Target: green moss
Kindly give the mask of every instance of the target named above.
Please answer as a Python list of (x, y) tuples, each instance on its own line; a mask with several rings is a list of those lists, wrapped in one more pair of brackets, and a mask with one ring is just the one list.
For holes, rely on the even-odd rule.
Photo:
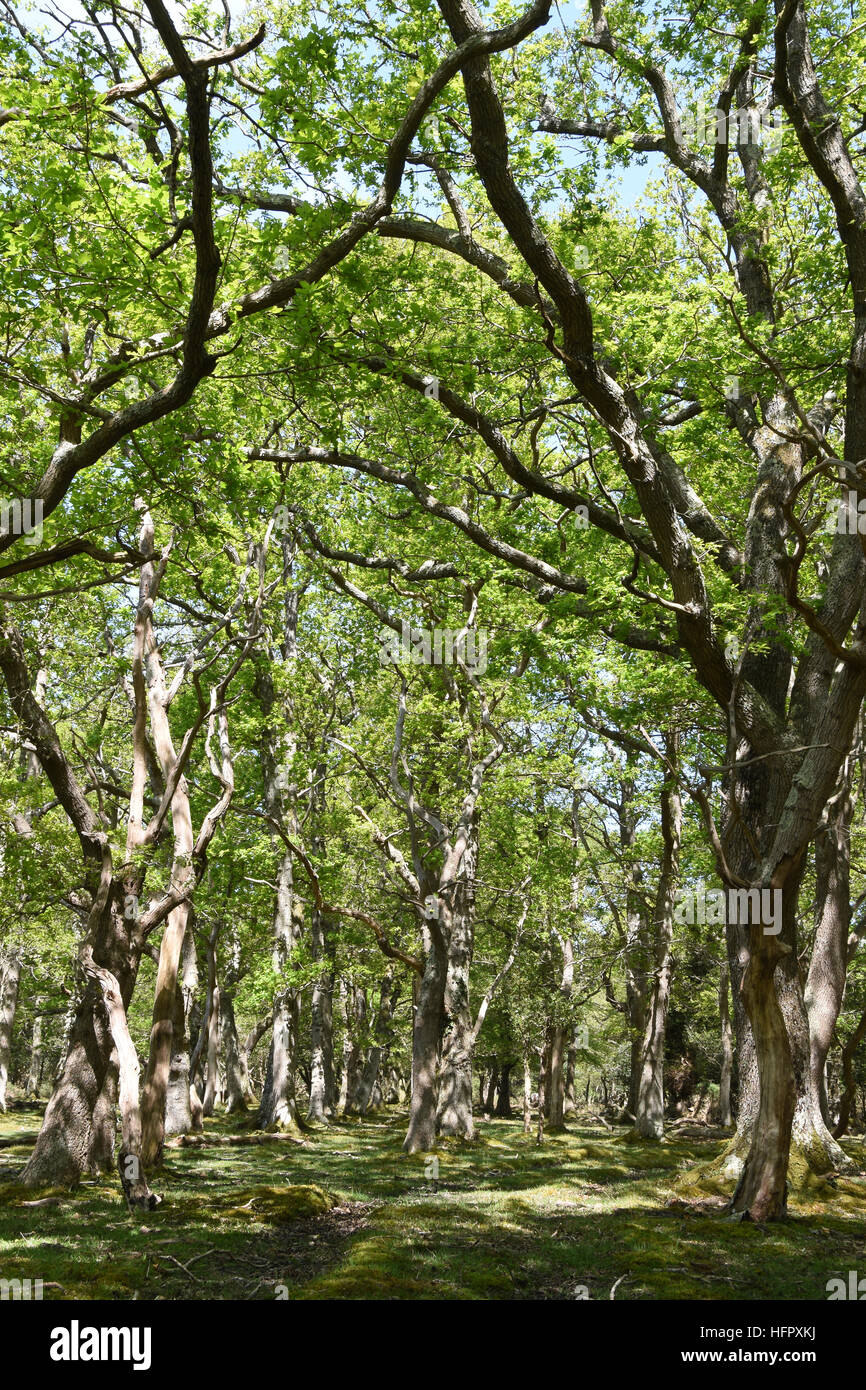
[[(644, 1144), (596, 1127), (571, 1124), (539, 1147), (518, 1120), (487, 1122), (476, 1144), (448, 1143), (439, 1152), (438, 1180), (427, 1179), (428, 1154), (407, 1158), (401, 1151), (406, 1115), (388, 1111), (367, 1121), (338, 1122), (316, 1132), (306, 1145), (225, 1145), (171, 1150), (153, 1185), (165, 1202), (153, 1212), (130, 1216), (112, 1177), (86, 1182), (50, 1205), (31, 1210), (21, 1203), (45, 1196), (0, 1180), (0, 1270), (5, 1278), (43, 1278), (46, 1298), (272, 1299), (282, 1283), (292, 1299), (573, 1299), (579, 1285), (594, 1299), (638, 1299), (825, 1299), (827, 1281), (861, 1252), (866, 1179), (839, 1178), (791, 1194), (791, 1220), (764, 1230), (726, 1218), (724, 1207), (734, 1181), (720, 1181), (717, 1195), (702, 1190), (701, 1165), (717, 1164), (731, 1142), (718, 1131)], [(239, 1133), (241, 1123), (219, 1116), (207, 1126), (214, 1135)], [(20, 1171), (20, 1161), (0, 1149), (0, 1177)], [(854, 1140), (847, 1148), (864, 1165), (866, 1145)]]
[[(302, 1218), (319, 1215), (328, 1211), (337, 1203), (337, 1199), (317, 1185), (300, 1185), (286, 1187), (258, 1186), (210, 1199), (214, 1208), (228, 1216), (277, 1224)], [(199, 1208), (205, 1210), (208, 1203)]]

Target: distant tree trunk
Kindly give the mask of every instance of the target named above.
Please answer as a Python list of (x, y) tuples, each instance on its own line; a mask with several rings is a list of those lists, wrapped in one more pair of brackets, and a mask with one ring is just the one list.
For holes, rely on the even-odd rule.
[(551, 1133), (561, 1131), (564, 1125), (564, 1060), (567, 1037), (567, 1030), (560, 1026), (553, 1026), (550, 1031), (550, 1041), (546, 1061), (545, 1093), (546, 1097), (546, 1107), (549, 1123), (548, 1127)]
[(863, 1012), (855, 1030), (842, 1050), (843, 1087), (839, 1108), (839, 1117), (833, 1132), (834, 1138), (838, 1139), (847, 1133), (852, 1113), (855, 1109), (856, 1097), (856, 1083), (853, 1066), (854, 1057), (858, 1048), (866, 1036), (866, 1011)]
[(192, 1005), (198, 985), (198, 973), (194, 938), (190, 922), (183, 944), (180, 972), (175, 991), (175, 1004), (172, 1025), (172, 1048), (168, 1083), (166, 1095), (165, 1136), (189, 1133), (194, 1128), (194, 1108), (198, 1110), (199, 1130), (201, 1117), (200, 1102), (196, 1107), (192, 1095), (189, 1042)]
[[(300, 1130), (295, 1076), (300, 1040), (300, 991), (294, 984), (283, 984), (274, 999), (273, 1026), (265, 1081), (260, 1102), (258, 1122), (261, 1128), (289, 1132)], [(297, 789), (292, 778), (297, 742), (291, 705), (279, 709), (279, 718), (270, 723), (262, 748), (265, 803), (270, 815), (284, 823), (291, 837), (297, 836)], [(282, 854), (278, 871), (273, 930), (273, 966), (279, 977), (291, 967), (303, 927), (303, 907), (294, 894), (293, 854), (288, 848)], [(299, 591), (290, 590), (285, 599), (282, 652), (287, 667), (296, 663), (299, 602)], [(257, 669), (255, 689), (266, 717), (271, 721), (275, 708), (275, 692), (270, 668), (264, 664)], [(291, 575), (293, 560), (293, 541), (286, 535), (282, 541), (284, 572)]]
[(340, 1093), (338, 1104), (339, 1113), (346, 1115), (356, 1114), (361, 1072), (361, 1033), (365, 1023), (367, 1004), (365, 991), (360, 987), (352, 985), (347, 986), (341, 981), (340, 990), (340, 1005), (344, 1029), (343, 1040), (343, 1064)]
[(811, 1101), (813, 1109), (825, 1126), (829, 1124), (825, 1069), (845, 990), (850, 914), (850, 834), (854, 805), (851, 789), (853, 759), (849, 758), (844, 769), (841, 788), (826, 809), (815, 845), (816, 897), (816, 931), (804, 995), (809, 1024)]
[(212, 1116), (217, 1098), (220, 1030), (221, 995), (219, 984), (215, 981), (213, 986), (206, 1038), (206, 1059), (205, 1082), (202, 1110), (204, 1117)]
[(27, 1084), (27, 1096), (38, 1099), (44, 1062), (43, 1045), (43, 1016), (41, 1011), (45, 1001), (42, 997), (37, 997), (34, 1001), (34, 1014), (32, 1034), (30, 1061)]
[(528, 1135), (531, 1131), (531, 1109), (532, 1079), (530, 1061), (530, 1053), (528, 1048), (525, 1044), (523, 1052), (523, 1132)]
[(673, 916), (679, 877), (679, 861), (682, 830), (682, 807), (676, 779), (678, 764), (678, 735), (669, 730), (665, 737), (666, 764), (669, 770), (661, 795), (662, 863), (655, 903), (654, 968), (651, 981), (645, 991), (646, 1010), (636, 1111), (636, 1131), (642, 1138), (658, 1140), (663, 1137), (664, 1113), (663, 1065), (667, 1017), (671, 980), (671, 947), (673, 936)]
[(643, 1064), (643, 1049), (647, 1026), (648, 1001), (647, 996), (651, 970), (648, 927), (641, 893), (642, 871), (635, 858), (637, 841), (637, 816), (634, 804), (634, 784), (630, 780), (622, 783), (619, 810), (619, 835), (627, 872), (625, 965), (626, 987), (626, 1012), (629, 1026), (630, 1060), (627, 1116), (634, 1122), (637, 1116)]
[[(550, 1132), (560, 1132), (564, 1126), (565, 1070), (565, 1056), (569, 1039), (573, 1034), (573, 1026), (562, 1021), (550, 1022), (547, 1035), (545, 1078), (545, 1104)], [(559, 988), (562, 1009), (567, 1012), (573, 991), (574, 971), (574, 958), (573, 943), (569, 936), (559, 936), (563, 959), (562, 973)]]
[(358, 1113), (364, 1116), (372, 1106), (375, 1088), (380, 1074), (380, 1064), (387, 1041), (392, 1016), (400, 991), (400, 982), (393, 979), (393, 972), (389, 971), (381, 982), (379, 1003), (373, 1029), (372, 1045), (369, 1050), (357, 1090), (355, 1102)]
[[(300, 1036), (300, 996), (297, 988), (291, 984), (278, 993), (274, 1004), (273, 1029), (265, 1083), (260, 1103), (259, 1126), (265, 1129), (293, 1132), (300, 1128), (296, 1093), (295, 1072)], [(279, 973), (286, 968), (296, 947), (302, 921), (302, 907), (294, 898), (292, 856), (289, 851), (283, 858), (280, 868), (274, 930), (275, 940), (274, 964)]]
[(497, 1103), (495, 1112), (497, 1117), (510, 1119), (512, 1114), (510, 1100), (510, 1077), (514, 1062), (504, 1062), (502, 1068), (499, 1086)]
[(172, 1025), (172, 1046), (169, 1075), (166, 1096), (166, 1106), (164, 1132), (165, 1137), (188, 1133), (192, 1128), (192, 1117), (189, 1070), (190, 1064), (188, 1041), (186, 1031), (186, 1013), (182, 982), (178, 980), (175, 990), (175, 1004)]
[(500, 1069), (498, 1063), (494, 1062), (490, 1074), (488, 1083), (486, 1099), (483, 1106), (485, 1113), (490, 1114), (494, 1113), (496, 1091), (499, 1083)]
[(569, 1116), (574, 1114), (576, 1110), (575, 1083), (575, 1076), (577, 1049), (573, 1031), (570, 1044), (567, 1051), (566, 1066), (566, 1074), (564, 1100), (564, 1115)]
[(537, 1125), (536, 1142), (539, 1147), (544, 1143), (545, 1096), (547, 1087), (548, 1060), (552, 1043), (551, 1026), (548, 1022), (546, 1030), (545, 1042), (541, 1050), (540, 1057), (538, 1081)]
[(313, 986), (311, 1010), (311, 1079), (308, 1118), (322, 1123), (334, 1115), (336, 1106), (333, 1045), (333, 993), (334, 973), (328, 959), (327, 940), (327, 923), (318, 907), (313, 908), (311, 926), (311, 941), (314, 958), (323, 963), (323, 967)]
[(719, 1003), (721, 1026), (721, 1067), (719, 1099), (720, 1124), (724, 1127), (730, 1127), (732, 1123), (731, 1096), (733, 1061), (733, 1032), (730, 1013), (729, 992), (729, 971), (726, 957), (721, 964), (719, 991)]
[(11, 1060), (12, 1034), (16, 1012), (22, 960), (20, 952), (13, 950), (6, 953), (0, 960), (0, 1113), (5, 1113), (7, 1108), (6, 1090)]
[(245, 1059), (238, 1040), (233, 1001), (231, 995), (224, 989), (220, 997), (221, 1029), (220, 1027), (225, 1077), (226, 1111), (230, 1114), (246, 1111), (250, 1092), (250, 1083)]

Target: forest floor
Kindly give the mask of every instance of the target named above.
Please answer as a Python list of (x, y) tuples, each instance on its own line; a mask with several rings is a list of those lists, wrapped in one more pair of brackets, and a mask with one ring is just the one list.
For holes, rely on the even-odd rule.
[[(348, 1120), (309, 1132), (303, 1142), (256, 1142), (252, 1117), (222, 1117), (206, 1122), (204, 1145), (172, 1148), (151, 1186), (165, 1198), (162, 1207), (135, 1217), (128, 1213), (112, 1178), (84, 1184), (72, 1194), (33, 1193), (14, 1183), (38, 1131), (41, 1106), (17, 1102), (0, 1119), (0, 1278), (42, 1279), (45, 1299), (575, 1299), (827, 1299), (826, 1281), (866, 1265), (866, 1176), (792, 1197), (788, 1221), (763, 1228), (727, 1217), (722, 1197), (685, 1197), (674, 1188), (678, 1175), (716, 1156), (726, 1137), (718, 1130), (687, 1129), (657, 1145), (629, 1142), (623, 1133), (577, 1122), (539, 1147), (518, 1121), (481, 1119), (476, 1143), (447, 1145), (438, 1153), (438, 1181), (427, 1156), (407, 1157), (400, 1153), (406, 1115), (385, 1112), (365, 1122)], [(866, 1140), (845, 1142), (862, 1171), (866, 1166)]]

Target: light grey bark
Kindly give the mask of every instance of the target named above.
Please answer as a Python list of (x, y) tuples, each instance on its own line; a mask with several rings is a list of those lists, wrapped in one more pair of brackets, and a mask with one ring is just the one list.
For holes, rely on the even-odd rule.
[(321, 972), (314, 982), (311, 1003), (311, 1080), (308, 1119), (325, 1123), (335, 1112), (336, 1104), (333, 1045), (333, 996), (334, 972), (329, 960), (327, 936), (327, 922), (317, 905), (313, 910), (311, 920), (311, 944), (314, 958), (322, 963)]
[(342, 1072), (338, 1108), (340, 1114), (349, 1116), (357, 1113), (357, 1103), (361, 1074), (362, 1050), (362, 1036), (366, 1021), (367, 1004), (365, 991), (359, 986), (340, 981), (340, 1007), (343, 1027)]
[(373, 1107), (374, 1091), (379, 1080), (382, 1057), (387, 1045), (392, 1017), (400, 991), (400, 982), (390, 970), (381, 981), (378, 1007), (374, 1023), (371, 1043), (358, 1087), (355, 1102), (358, 1113), (363, 1116)]
[(470, 972), (474, 946), (476, 879), (478, 855), (478, 819), (474, 817), (453, 892), (453, 908), (447, 947), (447, 971), (444, 998), (444, 1023), (439, 1080), (437, 1121), (439, 1133), (469, 1139), (474, 1137), (472, 1106), (472, 1072), (475, 1031), (470, 1011)]
[(225, 988), (221, 993), (220, 1000), (221, 1024), (220, 1031), (225, 1081), (225, 1101), (227, 1114), (244, 1112), (247, 1108), (250, 1091), (249, 1077), (244, 1056), (238, 1040), (233, 1001), (231, 996)]
[(403, 1147), (408, 1154), (431, 1151), (436, 1146), (437, 1089), (448, 961), (447, 944), (449, 908), (441, 898), (433, 897), (430, 906), (429, 924), (426, 928), (424, 971), (417, 989), (412, 1040), (412, 1086), (408, 1131)]
[(193, 1005), (198, 985), (198, 970), (194, 937), (190, 921), (183, 943), (180, 974), (176, 987), (173, 1021), (171, 1059), (166, 1098), (165, 1133), (166, 1137), (190, 1132), (201, 1127), (201, 1104), (197, 1093), (193, 1094), (191, 1074), (190, 1041)]
[(850, 841), (854, 802), (851, 785), (855, 758), (848, 757), (841, 786), (825, 810), (815, 847), (816, 892), (816, 931), (804, 995), (809, 1024), (811, 1103), (827, 1126), (829, 1122), (825, 1069), (845, 991), (850, 923)]
[(5, 1113), (7, 1108), (7, 1084), (11, 1061), (12, 1035), (17, 1006), (20, 975), (22, 966), (22, 954), (17, 948), (5, 951), (0, 958), (0, 1113)]
[[(259, 1109), (259, 1124), (261, 1128), (293, 1131), (299, 1128), (299, 1122), (295, 1072), (300, 1036), (300, 997), (298, 989), (288, 984), (277, 995), (274, 1002), (273, 1025), (266, 1076)], [(282, 973), (290, 962), (302, 929), (303, 909), (293, 896), (293, 859), (290, 852), (284, 855), (280, 864), (274, 924), (274, 965), (278, 973)]]
[(208, 1020), (205, 1054), (205, 1085), (202, 1106), (203, 1116), (208, 1117), (213, 1114), (217, 1098), (218, 1086), (218, 1069), (220, 1034), (220, 990), (218, 982), (214, 981), (212, 992), (212, 1000)]
[(733, 1062), (733, 1030), (731, 1020), (729, 997), (729, 969), (726, 957), (720, 967), (719, 1001), (721, 1036), (721, 1060), (719, 1102), (719, 1122), (722, 1127), (730, 1127), (732, 1123), (731, 1095)]
[[(265, 1081), (259, 1107), (259, 1125), (268, 1130), (296, 1131), (300, 1126), (295, 1076), (300, 1038), (300, 992), (293, 984), (283, 983), (274, 998), (273, 1026)], [(297, 743), (291, 706), (278, 707), (269, 668), (261, 666), (256, 677), (256, 691), (269, 725), (261, 748), (265, 803), (270, 815), (285, 826), (287, 835), (297, 842), (297, 789), (293, 775)], [(273, 925), (273, 965), (278, 976), (283, 976), (290, 966), (303, 928), (303, 909), (294, 892), (293, 852), (284, 846), (279, 863)], [(297, 637), (300, 594), (289, 587), (284, 606), (282, 654), (286, 667), (294, 664), (298, 656)], [(293, 554), (291, 539), (285, 535), (282, 540), (284, 577), (291, 579)]]
[(44, 1024), (42, 1011), (45, 1001), (42, 997), (35, 997), (34, 1002), (34, 1015), (32, 1032), (30, 1061), (26, 1088), (28, 1097), (38, 1098), (39, 1094), (44, 1063), (44, 1046), (43, 1042)]
[(664, 1052), (668, 1006), (671, 986), (671, 948), (673, 936), (673, 916), (679, 877), (679, 861), (682, 832), (682, 803), (677, 783), (678, 765), (678, 737), (670, 730), (665, 737), (665, 760), (668, 773), (661, 794), (662, 863), (655, 903), (654, 970), (646, 994), (646, 1014), (644, 1035), (642, 1040), (635, 1129), (642, 1138), (661, 1140), (664, 1129)]

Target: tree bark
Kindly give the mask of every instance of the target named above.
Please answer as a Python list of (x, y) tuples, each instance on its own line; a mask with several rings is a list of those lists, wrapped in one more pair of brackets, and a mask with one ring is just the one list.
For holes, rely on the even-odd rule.
[(440, 1047), (444, 1016), (448, 960), (446, 943), (440, 921), (430, 922), (429, 942), (414, 1015), (412, 1057), (412, 1088), (408, 1132), (402, 1148), (408, 1154), (430, 1151), (436, 1147), (437, 1091)]
[(678, 762), (678, 738), (676, 732), (668, 731), (665, 738), (665, 751), (668, 774), (661, 795), (662, 864), (655, 904), (654, 972), (648, 988), (645, 1027), (641, 1047), (641, 1060), (634, 1128), (643, 1139), (661, 1140), (664, 1130), (664, 1053), (668, 1007), (671, 983), (671, 951), (675, 902), (679, 878), (679, 861), (682, 831), (682, 804), (677, 784)]
[(205, 1084), (202, 1105), (203, 1117), (212, 1117), (216, 1103), (218, 1088), (218, 1068), (220, 1037), (220, 1024), (221, 994), (219, 983), (214, 981), (211, 1006), (208, 1019), (205, 1054)]
[(311, 942), (314, 958), (324, 965), (313, 986), (311, 1009), (311, 1078), (308, 1117), (311, 1121), (325, 1122), (335, 1114), (336, 1104), (333, 1041), (333, 996), (334, 972), (328, 958), (327, 925), (322, 911), (317, 906), (313, 908), (311, 924)]
[[(300, 1037), (300, 995), (297, 988), (289, 984), (279, 992), (274, 1003), (272, 1035), (265, 1082), (259, 1109), (259, 1126), (264, 1129), (294, 1132), (300, 1129), (295, 1074)], [(290, 961), (300, 934), (303, 912), (301, 905), (295, 900), (293, 888), (293, 861), (291, 851), (283, 856), (280, 866), (274, 924), (274, 965), (278, 973), (282, 973)]]
[(238, 1040), (233, 1001), (227, 990), (222, 990), (220, 997), (220, 1033), (222, 1046), (225, 1078), (226, 1112), (231, 1114), (246, 1112), (250, 1088), (249, 1077), (242, 1051)]
[(380, 998), (373, 1030), (373, 1040), (366, 1059), (356, 1094), (355, 1105), (359, 1115), (364, 1116), (371, 1107), (375, 1088), (380, 1072), (381, 1059), (386, 1046), (392, 1016), (400, 990), (400, 983), (394, 979), (392, 972), (388, 972), (382, 981), (380, 988)]
[(166, 1098), (165, 1135), (169, 1137), (201, 1129), (201, 1102), (192, 1084), (190, 1048), (190, 1034), (193, 1005), (198, 985), (198, 971), (194, 937), (190, 920), (182, 949), (181, 974), (176, 986), (172, 1033), (172, 1050)]
[(41, 1010), (45, 1000), (37, 996), (34, 1001), (34, 1014), (31, 1045), (31, 1051), (27, 1085), (27, 1096), (33, 1098), (38, 1098), (40, 1090), (44, 1062), (43, 1043), (43, 1016)]
[(499, 1118), (510, 1119), (512, 1115), (511, 1106), (510, 1087), (511, 1083), (510, 1078), (514, 1063), (509, 1061), (502, 1064), (495, 1115)]
[(444, 1026), (440, 1069), (437, 1120), (439, 1133), (471, 1140), (475, 1137), (472, 1107), (472, 1071), (475, 1031), (470, 1011), (469, 987), (474, 938), (478, 832), (477, 819), (473, 818), (472, 830), (464, 852), (453, 894), (453, 907), (447, 950), (447, 972), (444, 999)]
[(360, 1085), (362, 1049), (361, 1044), (361, 1033), (366, 1017), (367, 1004), (365, 990), (350, 983), (347, 987), (341, 980), (340, 991), (340, 1006), (344, 1030), (343, 1036), (342, 1073), (338, 1109), (340, 1114), (348, 1116), (357, 1113), (358, 1090)]
[(0, 1113), (5, 1113), (7, 1108), (7, 1084), (11, 1061), (12, 1035), (17, 1005), (19, 984), (22, 962), (21, 953), (14, 949), (5, 953), (0, 960)]
[(853, 757), (846, 760), (841, 787), (826, 809), (815, 847), (816, 890), (816, 931), (805, 989), (805, 1002), (809, 1024), (811, 1105), (825, 1126), (829, 1125), (825, 1070), (828, 1056), (845, 991), (850, 920), (850, 835), (854, 804), (851, 789)]
[(720, 967), (719, 1001), (721, 1036), (721, 1061), (719, 1099), (719, 1122), (722, 1127), (730, 1127), (732, 1123), (731, 1095), (733, 1062), (733, 1030), (731, 1020), (729, 996), (729, 986), (730, 974), (726, 957)]
[(848, 1132), (852, 1111), (856, 1113), (855, 1107), (856, 1099), (856, 1081), (854, 1073), (853, 1060), (858, 1048), (866, 1036), (866, 1011), (863, 1012), (855, 1030), (842, 1051), (843, 1089), (839, 1106), (839, 1117), (833, 1132), (834, 1138), (838, 1139)]

